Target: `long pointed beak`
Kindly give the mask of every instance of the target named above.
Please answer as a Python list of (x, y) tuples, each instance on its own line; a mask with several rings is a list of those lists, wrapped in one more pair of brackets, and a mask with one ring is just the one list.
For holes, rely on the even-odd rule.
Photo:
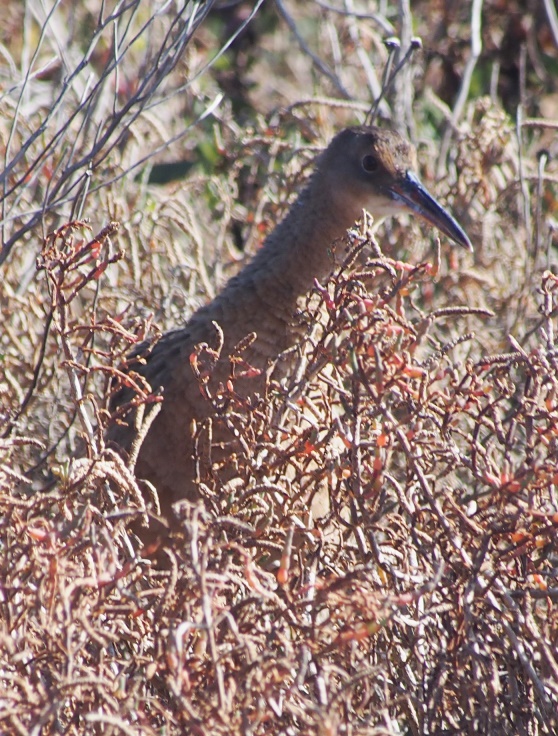
[(415, 174), (409, 171), (404, 178), (400, 179), (389, 188), (391, 196), (445, 234), (454, 242), (473, 252), (473, 247), (467, 235), (458, 223), (434, 198), (426, 189)]

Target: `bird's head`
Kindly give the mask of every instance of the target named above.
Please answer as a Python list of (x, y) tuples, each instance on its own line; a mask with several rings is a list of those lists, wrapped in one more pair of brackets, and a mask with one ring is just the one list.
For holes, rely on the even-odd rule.
[(344, 212), (349, 220), (354, 221), (365, 208), (376, 218), (407, 212), (414, 213), (437, 228), (456, 243), (470, 250), (472, 246), (468, 236), (457, 222), (434, 198), (421, 183), (416, 172), (416, 153), (414, 147), (398, 133), (369, 126), (346, 128), (336, 136), (318, 159), (318, 169), (320, 178), (329, 191), (334, 206)]

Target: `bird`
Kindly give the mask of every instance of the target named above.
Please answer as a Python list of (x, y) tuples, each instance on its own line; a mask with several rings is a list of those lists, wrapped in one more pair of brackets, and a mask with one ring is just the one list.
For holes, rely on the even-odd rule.
[[(214, 410), (202, 393), (191, 364), (197, 346), (204, 343), (215, 345), (222, 335), (222, 348), (212, 374), (212, 381), (226, 383), (230, 373), (230, 355), (238, 343), (253, 332), (255, 336), (242, 355), (254, 370), (251, 377), (238, 378), (234, 390), (250, 397), (262, 390), (266, 368), (280, 353), (296, 346), (301, 340), (300, 326), (295, 317), (300, 300), (311, 292), (316, 282), (326, 279), (333, 271), (332, 247), (367, 210), (375, 220), (405, 212), (415, 214), (444, 233), (452, 242), (472, 251), (471, 241), (457, 221), (424, 187), (417, 174), (416, 150), (410, 142), (395, 130), (368, 125), (343, 128), (316, 158), (313, 173), (284, 218), (268, 236), (251, 261), (229, 281), (215, 298), (192, 315), (185, 325), (164, 334), (155, 344), (141, 343), (127, 362), (127, 370), (141, 375), (162, 398), (160, 409), (141, 444), (135, 468), (137, 477), (149, 480), (157, 490), (163, 518), (170, 519), (173, 514), (173, 504), (182, 499), (199, 500), (191, 421), (202, 422), (212, 416)], [(111, 427), (107, 438), (126, 456), (131, 450), (136, 433), (132, 408)], [(134, 394), (130, 388), (123, 388), (113, 398), (112, 410), (117, 410), (128, 403)]]

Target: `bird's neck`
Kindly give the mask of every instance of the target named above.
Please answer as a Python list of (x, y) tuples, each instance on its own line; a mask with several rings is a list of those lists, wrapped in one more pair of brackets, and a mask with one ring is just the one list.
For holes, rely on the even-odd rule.
[(290, 299), (293, 309), (297, 300), (311, 290), (316, 279), (323, 280), (333, 271), (334, 263), (332, 251), (334, 242), (342, 238), (353, 220), (340, 217), (327, 192), (313, 179), (301, 193), (283, 220), (268, 237), (262, 247), (240, 275), (260, 284), (285, 299)]
[(236, 276), (231, 279), (217, 298), (194, 316), (193, 321), (207, 323), (214, 321), (226, 326), (225, 339), (228, 349), (250, 332), (256, 332), (259, 337), (253, 347), (253, 354), (258, 356), (255, 362), (263, 365), (266, 359), (291, 346), (299, 339), (294, 317), (299, 300), (311, 290), (316, 279), (323, 280), (332, 272), (334, 265), (332, 252), (335, 241), (343, 236), (359, 213), (346, 212), (340, 214), (329, 192), (314, 175), (291, 208), (285, 218), (268, 237), (250, 263)]

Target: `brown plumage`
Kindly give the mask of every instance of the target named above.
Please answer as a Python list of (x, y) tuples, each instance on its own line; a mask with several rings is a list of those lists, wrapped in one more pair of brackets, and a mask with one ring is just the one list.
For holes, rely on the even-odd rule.
[[(197, 490), (194, 480), (195, 467), (192, 454), (191, 419), (202, 420), (210, 414), (210, 405), (202, 396), (190, 364), (190, 357), (196, 345), (204, 341), (215, 346), (218, 338), (213, 322), (218, 323), (224, 334), (224, 349), (214, 374), (214, 381), (226, 381), (230, 368), (228, 357), (236, 344), (249, 333), (256, 332), (257, 338), (244, 355), (250, 364), (264, 371), (269, 362), (301, 339), (294, 317), (298, 301), (312, 289), (315, 279), (324, 279), (332, 271), (331, 246), (367, 210), (376, 218), (407, 211), (414, 212), (438, 228), (457, 243), (471, 250), (469, 238), (457, 223), (423, 188), (415, 173), (416, 159), (413, 147), (396, 132), (363, 126), (345, 129), (336, 136), (316, 161), (314, 173), (285, 218), (268, 237), (264, 245), (248, 265), (230, 281), (213, 301), (195, 313), (184, 327), (167, 333), (152, 347), (142, 345), (135, 353), (145, 355), (145, 362), (132, 368), (147, 379), (153, 390), (163, 390), (162, 408), (149, 431), (141, 448), (136, 466), (137, 476), (149, 479), (157, 488), (164, 515), (170, 515), (170, 505), (182, 497), (196, 498)], [(131, 421), (112, 428), (108, 437), (126, 451), (130, 449), (134, 434)], [(239, 379), (234, 388), (248, 395), (261, 389), (263, 379)], [(117, 404), (130, 400), (130, 392), (123, 391), (116, 399)]]

